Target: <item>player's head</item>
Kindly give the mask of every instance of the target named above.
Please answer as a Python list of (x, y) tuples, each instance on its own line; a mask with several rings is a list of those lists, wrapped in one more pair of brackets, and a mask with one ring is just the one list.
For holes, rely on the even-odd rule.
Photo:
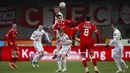
[(111, 24), (111, 27), (113, 30), (117, 28), (117, 24)]
[(90, 21), (91, 19), (92, 18), (86, 15), (85, 18), (86, 21)]
[(123, 21), (125, 24), (130, 24), (130, 5), (129, 4), (125, 4), (121, 6), (120, 9), (120, 17)]
[(61, 23), (63, 19), (63, 16), (62, 15), (58, 15), (56, 16), (59, 23)]
[(54, 9), (55, 14), (58, 14), (60, 11), (60, 7), (59, 6), (55, 6)]
[(60, 29), (59, 32), (60, 36), (63, 36), (64, 32), (64, 30)]
[(13, 24), (12, 25), (12, 29), (17, 29), (17, 25), (15, 23)]
[(43, 26), (41, 25), (38, 26), (39, 31), (41, 31), (43, 28)]

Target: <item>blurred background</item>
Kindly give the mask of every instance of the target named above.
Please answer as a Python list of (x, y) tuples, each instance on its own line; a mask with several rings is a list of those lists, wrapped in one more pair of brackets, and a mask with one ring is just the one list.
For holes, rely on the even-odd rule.
[[(118, 0), (76, 0), (4, 0), (0, 2), (0, 46), (6, 46), (7, 44), (5, 40), (4, 42), (4, 38), (8, 30), (11, 29), (11, 25), (12, 23), (16, 23), (18, 27), (18, 29), (17, 44), (21, 46), (25, 46), (25, 45), (29, 46), (31, 45), (32, 47), (32, 41), (29, 40), (30, 37), (33, 31), (36, 30), (38, 25), (42, 24), (45, 30), (54, 43), (52, 43), (52, 46), (55, 46), (55, 40), (53, 40), (53, 30), (48, 28), (49, 26), (53, 25), (54, 19), (54, 15), (53, 8), (54, 6), (58, 6), (59, 2), (64, 1), (66, 4), (66, 8), (60, 10), (63, 13), (64, 19), (74, 20), (79, 21), (84, 19), (82, 18), (86, 15), (90, 16), (91, 18), (91, 22), (95, 24), (97, 27), (99, 31), (100, 35), (100, 43), (109, 43), (112, 38), (112, 34), (113, 30), (111, 28), (110, 24), (118, 24), (117, 26), (121, 32), (122, 33), (123, 41), (125, 45), (129, 45), (128, 41), (130, 37), (130, 5), (127, 0), (120, 1)], [(46, 39), (43, 39), (43, 42), (46, 43)], [(76, 44), (74, 45), (79, 45), (79, 43), (75, 42)]]

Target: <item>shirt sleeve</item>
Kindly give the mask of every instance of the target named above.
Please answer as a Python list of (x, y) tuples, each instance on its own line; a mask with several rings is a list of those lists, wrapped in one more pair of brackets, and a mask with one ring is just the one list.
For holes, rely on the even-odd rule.
[(5, 37), (5, 39), (9, 42), (11, 42), (9, 38), (10, 35), (12, 31), (10, 30), (9, 30)]
[(43, 29), (43, 35), (44, 33), (46, 37), (49, 42), (50, 40), (48, 35)]
[(76, 21), (72, 20), (65, 20), (67, 26), (71, 26), (76, 24)]
[(35, 40), (36, 31), (34, 31), (31, 36), (30, 38), (31, 40)]
[(93, 29), (93, 30), (95, 33), (96, 35), (96, 39), (98, 43), (99, 41), (99, 33), (95, 25), (93, 24), (92, 23)]
[(118, 36), (118, 33), (114, 32), (113, 35), (113, 37), (112, 41), (108, 44), (111, 45), (116, 41), (116, 40)]
[(95, 25), (93, 24), (92, 23), (93, 27), (93, 31), (95, 32), (99, 32), (98, 31)]
[(76, 28), (76, 29), (80, 29), (81, 28), (83, 24), (81, 22)]

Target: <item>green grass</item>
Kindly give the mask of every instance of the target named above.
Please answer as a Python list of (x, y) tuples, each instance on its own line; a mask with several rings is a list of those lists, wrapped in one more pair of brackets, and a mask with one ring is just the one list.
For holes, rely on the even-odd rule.
[[(0, 62), (0, 73), (55, 73), (55, 72), (57, 69), (57, 63), (55, 62), (41, 62), (39, 63), (40, 67), (38, 68), (36, 68), (32, 67), (30, 63), (28, 62), (20, 62), (16, 63), (20, 68), (13, 70), (8, 67), (8, 63), (6, 62)], [(114, 72), (118, 69), (117, 68), (114, 62), (98, 62), (98, 68), (100, 72), (101, 73), (116, 73)], [(81, 62), (68, 62), (67, 65), (67, 70), (68, 68), (67, 72), (64, 73), (85, 73), (84, 70), (84, 69)], [(94, 73), (94, 71), (93, 66), (91, 62), (89, 62), (88, 65), (90, 72), (90, 73)], [(127, 64), (130, 68), (130, 62), (127, 62)], [(126, 73), (130, 73), (130, 69), (128, 69)]]

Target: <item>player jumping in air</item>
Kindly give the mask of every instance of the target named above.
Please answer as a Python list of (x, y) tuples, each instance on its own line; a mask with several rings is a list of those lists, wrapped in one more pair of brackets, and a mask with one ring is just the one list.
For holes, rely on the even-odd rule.
[[(53, 27), (54, 28), (54, 27), (58, 20), (56, 16), (59, 15), (63, 16), (60, 10), (60, 7), (56, 6), (54, 7), (55, 19)], [(60, 46), (58, 42), (57, 41), (56, 48), (56, 52), (54, 56), (51, 58), (54, 59), (56, 58), (58, 53), (60, 49)], [(54, 33), (55, 31), (57, 35), (58, 34), (58, 30), (56, 30), (54, 29)], [(56, 36), (56, 38), (57, 38), (57, 37)]]
[[(121, 71), (125, 72), (127, 72), (125, 71), (129, 68), (128, 67), (125, 62), (122, 58), (123, 50), (124, 48), (122, 42), (122, 37), (120, 32), (117, 28), (115, 24), (112, 24), (111, 26), (114, 31), (113, 34), (113, 40), (108, 44), (106, 44), (105, 48), (106, 46), (106, 48), (110, 46), (110, 45), (114, 45), (115, 46), (114, 51), (113, 58), (118, 68), (118, 71), (117, 69), (116, 73), (123, 72)], [(122, 64), (124, 68), (124, 70), (122, 70), (121, 65)]]
[(35, 54), (33, 53), (30, 54), (30, 60), (32, 64), (33, 67), (37, 67), (35, 66), (39, 67), (38, 62), (44, 55), (44, 51), (41, 41), (43, 34), (45, 35), (49, 43), (51, 42), (49, 38), (47, 33), (43, 30), (43, 26), (41, 25), (39, 25), (37, 30), (34, 31), (31, 36), (30, 39), (34, 41), (34, 48), (35, 48), (37, 52)]
[(95, 73), (99, 73), (99, 71), (98, 71), (96, 62), (93, 50), (94, 45), (92, 37), (92, 33), (95, 32), (97, 38), (97, 42), (99, 40), (99, 36), (98, 31), (95, 25), (91, 23), (90, 22), (90, 17), (87, 16), (85, 17), (86, 21), (79, 24), (76, 28), (71, 28), (74, 29), (81, 31), (80, 32), (80, 39), (77, 40), (80, 41), (80, 50), (82, 58), (82, 62), (85, 69), (86, 73), (90, 73), (89, 72), (86, 61), (86, 49), (87, 49), (90, 55), (90, 58), (94, 66), (95, 72)]
[(11, 69), (18, 68), (18, 65), (17, 67), (15, 63), (18, 58), (19, 54), (19, 50), (18, 52), (19, 49), (16, 44), (15, 42), (16, 40), (17, 33), (18, 33), (16, 24), (12, 24), (12, 29), (10, 29), (6, 35), (6, 40), (8, 41), (8, 45), (10, 49), (12, 55), (9, 63), (9, 66)]
[[(64, 29), (64, 33), (67, 34), (70, 39), (72, 39), (73, 35), (72, 37), (72, 33), (70, 33), (71, 29), (72, 28), (68, 27), (76, 23), (76, 21), (70, 20), (64, 20), (62, 15), (57, 15), (57, 22), (54, 26), (54, 30), (57, 30), (55, 33), (54, 36), (58, 37), (56, 39), (60, 38), (59, 37), (59, 31), (57, 31), (62, 29), (63, 31)], [(56, 55), (52, 58), (55, 59), (56, 58), (59, 51), (58, 49), (57, 54), (54, 54)], [(59, 45), (59, 50), (60, 48), (60, 46), (58, 42), (57, 41), (57, 45)]]
[[(72, 42), (69, 38), (64, 32), (64, 30), (59, 30), (59, 39), (56, 41), (60, 43), (61, 46), (62, 44), (62, 47), (58, 53), (57, 59), (58, 65), (58, 70), (55, 72), (65, 72), (67, 70), (66, 65), (66, 56), (69, 52), (71, 49), (71, 44)], [(62, 68), (62, 61), (63, 63), (63, 71)]]

